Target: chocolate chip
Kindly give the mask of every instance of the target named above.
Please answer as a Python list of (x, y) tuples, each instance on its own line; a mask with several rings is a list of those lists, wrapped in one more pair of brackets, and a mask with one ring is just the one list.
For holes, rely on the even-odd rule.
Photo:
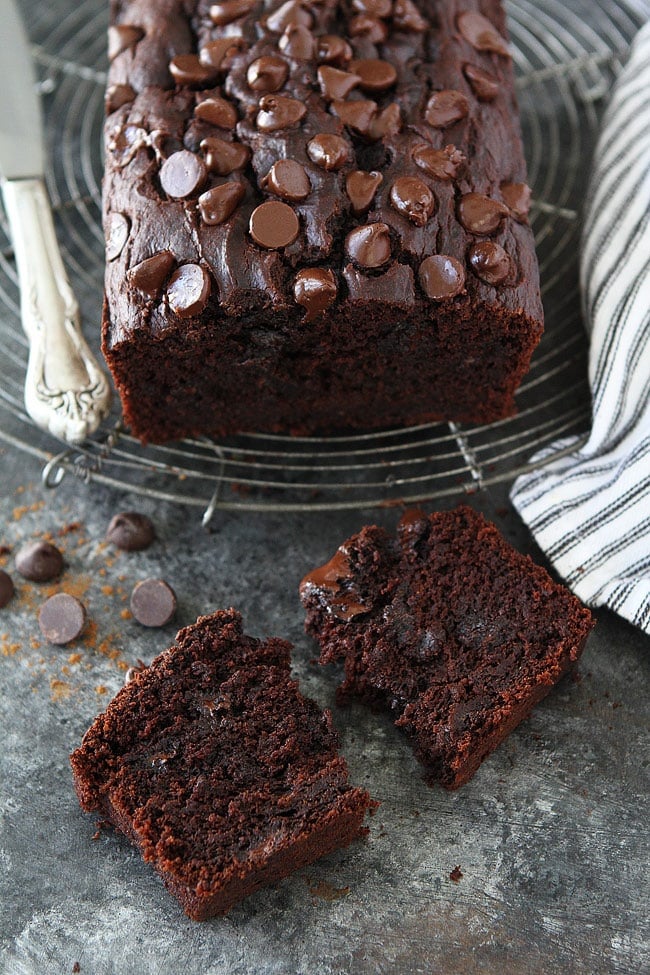
[(108, 216), (105, 232), (106, 236), (106, 250), (105, 255), (107, 261), (115, 260), (121, 253), (128, 239), (130, 228), (130, 223), (127, 217), (123, 214), (119, 212), (111, 212)]
[(352, 205), (353, 212), (358, 215), (369, 209), (376, 192), (383, 180), (382, 174), (376, 171), (366, 172), (359, 169), (348, 174), (346, 178), (346, 191)]
[(520, 222), (526, 222), (530, 210), (531, 192), (530, 187), (525, 183), (519, 182), (517, 183), (502, 183), (500, 189), (504, 200), (511, 214)]
[(241, 169), (245, 168), (249, 161), (251, 153), (249, 148), (241, 143), (228, 141), (215, 137), (207, 137), (200, 142), (200, 149), (204, 153), (206, 165), (209, 171), (218, 175), (224, 176)]
[(360, 77), (360, 87), (365, 91), (373, 93), (386, 91), (395, 84), (397, 77), (396, 69), (387, 61), (380, 59), (363, 59), (352, 61), (349, 69)]
[(312, 33), (308, 28), (298, 24), (288, 25), (278, 43), (278, 47), (286, 56), (296, 60), (308, 61), (314, 58), (316, 51), (316, 39)]
[(368, 135), (373, 121), (377, 114), (377, 106), (376, 102), (368, 100), (344, 101), (335, 100), (331, 104), (331, 109), (349, 129), (363, 135)]
[(194, 112), (195, 117), (210, 124), (223, 129), (230, 130), (234, 128), (238, 120), (238, 114), (234, 105), (226, 99), (220, 96), (212, 96), (197, 103)]
[(367, 40), (376, 45), (383, 44), (388, 36), (388, 29), (385, 23), (380, 19), (363, 14), (352, 17), (348, 23), (348, 30), (351, 37), (363, 37)]
[(457, 19), (457, 27), (461, 34), (476, 50), (493, 52), (506, 57), (510, 57), (510, 52), (505, 40), (486, 17), (477, 12), (469, 11), (460, 14)]
[(342, 137), (328, 133), (320, 133), (313, 137), (307, 144), (307, 153), (312, 162), (328, 171), (338, 170), (350, 160), (352, 152), (350, 144)]
[(228, 61), (242, 45), (241, 39), (236, 37), (224, 37), (209, 42), (199, 50), (199, 60), (202, 65), (212, 68), (218, 72), (226, 70), (228, 66)]
[(210, 7), (209, 16), (213, 23), (218, 26), (226, 25), (247, 15), (255, 6), (256, 0), (224, 0), (224, 2), (214, 4)]
[(245, 195), (245, 187), (240, 181), (231, 181), (209, 189), (198, 198), (198, 205), (202, 220), (207, 225), (218, 225), (226, 221), (234, 212)]
[(392, 23), (395, 29), (416, 32), (424, 32), (428, 27), (428, 23), (421, 15), (415, 4), (410, 0), (395, 0), (393, 7)]
[(353, 52), (349, 43), (342, 37), (335, 35), (323, 35), (317, 38), (317, 58), (320, 63), (334, 64), (340, 67), (349, 63), (353, 56)]
[(211, 292), (211, 280), (207, 270), (200, 265), (192, 263), (181, 265), (173, 274), (166, 289), (166, 297), (169, 307), (173, 313), (182, 319), (194, 317), (201, 314), (207, 303)]
[(319, 268), (307, 268), (298, 272), (294, 281), (294, 296), (297, 303), (305, 308), (307, 313), (304, 319), (305, 322), (309, 322), (327, 309), (336, 300), (337, 292), (336, 278), (331, 270)]
[(57, 645), (64, 645), (79, 637), (83, 631), (86, 621), (86, 611), (84, 605), (75, 597), (66, 593), (58, 593), (46, 600), (40, 608), (38, 620), (41, 631), (48, 642)]
[(297, 215), (292, 208), (285, 203), (274, 200), (270, 200), (263, 203), (254, 210), (250, 217), (249, 230), (252, 238), (260, 246), (267, 249), (274, 249), (283, 248), (289, 245), (297, 238), (299, 231), (299, 223)]
[(0, 569), (0, 608), (5, 607), (13, 597), (15, 589), (11, 576), (4, 570)]
[(429, 175), (437, 179), (449, 181), (456, 178), (459, 169), (466, 161), (464, 154), (453, 145), (448, 145), (441, 149), (434, 149), (431, 145), (422, 144), (415, 147), (412, 156), (417, 165)]
[(132, 267), (127, 273), (127, 279), (129, 283), (149, 299), (154, 300), (158, 297), (166, 280), (177, 262), (171, 251), (166, 250), (158, 253)]
[(259, 102), (259, 111), (256, 118), (256, 125), (261, 131), (270, 132), (290, 127), (299, 123), (306, 114), (306, 106), (296, 99), (279, 95), (264, 95)]
[(498, 94), (500, 85), (498, 79), (488, 72), (467, 62), (463, 67), (463, 72), (475, 95), (480, 101), (489, 102), (493, 100)]
[(143, 661), (138, 658), (137, 663), (126, 670), (124, 678), (124, 683), (125, 685), (132, 682), (138, 674), (142, 673), (147, 669), (147, 665)]
[(345, 246), (348, 256), (357, 264), (362, 267), (369, 268), (379, 267), (386, 263), (391, 257), (391, 244), (389, 228), (385, 223), (374, 223), (360, 226), (352, 230), (346, 237)]
[(186, 199), (196, 194), (205, 182), (207, 178), (207, 168), (202, 158), (189, 150), (183, 149), (169, 156), (162, 164), (159, 175), (161, 185), (167, 196), (173, 199)]
[(203, 64), (195, 54), (181, 54), (173, 57), (169, 63), (169, 70), (176, 84), (180, 86), (200, 87), (213, 83), (217, 78), (219, 71), (210, 65)]
[(148, 548), (154, 540), (155, 534), (152, 522), (146, 515), (131, 511), (116, 514), (110, 521), (105, 537), (106, 541), (124, 551), (139, 551)]
[(303, 7), (302, 3), (297, 0), (288, 0), (266, 18), (266, 25), (268, 29), (274, 32), (281, 33), (290, 25), (295, 24), (310, 28), (313, 23), (313, 18), (311, 13)]
[(282, 159), (275, 162), (267, 174), (260, 182), (261, 187), (267, 191), (271, 192), (285, 200), (289, 200), (293, 202), (299, 202), (305, 199), (311, 193), (311, 184), (304, 167), (295, 161), (288, 159)]
[(435, 209), (435, 200), (432, 192), (424, 182), (416, 177), (404, 176), (396, 179), (391, 187), (390, 196), (392, 206), (418, 226), (424, 226), (427, 222)]
[(143, 29), (137, 26), (121, 24), (123, 25), (111, 25), (108, 29), (108, 55), (109, 61), (113, 61), (123, 51), (135, 46), (142, 38), (145, 33)]
[(247, 72), (247, 82), (250, 88), (256, 91), (273, 92), (282, 88), (288, 77), (289, 69), (286, 61), (279, 57), (273, 56), (264, 56), (258, 58), (249, 65)]
[(127, 84), (113, 84), (107, 88), (105, 100), (105, 108), (107, 115), (128, 104), (132, 103), (135, 99), (136, 93), (132, 86)]
[(509, 276), (511, 269), (511, 264), (509, 256), (502, 246), (492, 241), (481, 241), (472, 245), (469, 251), (469, 262), (475, 274), (482, 280), (489, 284), (494, 285), (501, 283)]
[(174, 591), (164, 579), (150, 578), (136, 584), (131, 595), (130, 604), (131, 612), (137, 621), (147, 627), (161, 627), (170, 622), (176, 611), (177, 603)]
[(469, 112), (469, 104), (467, 98), (462, 92), (454, 90), (441, 90), (433, 93), (427, 103), (425, 111), (425, 119), (432, 126), (436, 128), (445, 128), (466, 117)]
[(347, 98), (348, 94), (359, 84), (361, 78), (357, 75), (328, 65), (321, 65), (317, 72), (319, 84), (323, 95), (327, 100), (339, 99), (343, 100)]
[(352, 0), (352, 8), (357, 11), (367, 14), (374, 17), (385, 18), (390, 16), (392, 9), (392, 0)]
[(497, 230), (502, 219), (508, 212), (507, 206), (503, 203), (479, 193), (467, 193), (461, 197), (458, 207), (459, 220), (465, 228), (472, 233), (484, 235), (490, 234)]
[(419, 274), (420, 283), (426, 295), (434, 301), (444, 301), (455, 297), (464, 290), (465, 282), (465, 269), (459, 261), (449, 255), (433, 255), (424, 259), (420, 265)]
[(391, 135), (401, 131), (402, 125), (402, 120), (400, 106), (396, 103), (392, 103), (387, 106), (372, 120), (369, 130), (369, 137), (374, 141), (378, 141), (387, 135)]
[(50, 581), (60, 576), (63, 570), (63, 558), (61, 552), (53, 545), (46, 541), (34, 541), (26, 544), (20, 548), (16, 555), (15, 560), (16, 569), (23, 577), (36, 582), (43, 582)]

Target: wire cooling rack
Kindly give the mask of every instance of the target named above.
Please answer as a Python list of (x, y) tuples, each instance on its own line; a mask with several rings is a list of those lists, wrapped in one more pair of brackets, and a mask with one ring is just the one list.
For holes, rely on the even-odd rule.
[[(544, 0), (513, 0), (507, 4), (527, 160), (534, 199), (531, 217), (539, 256), (547, 328), (517, 398), (518, 415), (483, 427), (436, 424), (345, 437), (301, 438), (250, 434), (217, 442), (201, 439), (144, 448), (122, 426), (117, 402), (105, 428), (79, 448), (68, 448), (34, 429), (21, 400), (28, 348), (20, 327), (17, 280), (5, 222), (0, 231), (0, 438), (42, 460), (44, 483), (54, 488), (66, 473), (154, 497), (203, 507), (206, 523), (216, 509), (339, 509), (414, 502), (461, 495), (535, 467), (534, 454), (559, 438), (584, 437), (589, 424), (589, 392), (586, 380), (586, 340), (580, 319), (577, 270), (579, 215), (600, 110), (637, 28), (650, 14), (650, 0)], [(82, 310), (86, 338), (98, 350), (103, 268), (103, 239), (100, 221), (101, 149), (108, 0), (23, 0), (21, 5), (34, 46), (33, 54), (39, 68), (51, 167), (47, 177), (65, 261)]]

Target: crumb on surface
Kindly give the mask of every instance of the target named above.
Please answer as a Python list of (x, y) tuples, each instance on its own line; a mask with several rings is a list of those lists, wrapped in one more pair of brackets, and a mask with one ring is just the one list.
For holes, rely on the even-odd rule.
[(449, 879), (456, 883), (458, 883), (462, 879), (463, 875), (461, 870), (460, 865), (456, 865), (449, 874)]

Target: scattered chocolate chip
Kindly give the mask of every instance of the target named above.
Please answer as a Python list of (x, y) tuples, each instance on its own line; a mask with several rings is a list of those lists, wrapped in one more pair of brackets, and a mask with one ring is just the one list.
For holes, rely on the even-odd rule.
[(169, 307), (173, 313), (182, 319), (194, 317), (200, 314), (206, 305), (211, 293), (211, 280), (206, 268), (192, 262), (181, 266), (174, 272), (166, 288), (166, 297)]
[(305, 308), (307, 313), (304, 319), (305, 322), (309, 322), (327, 309), (336, 300), (337, 292), (336, 278), (331, 270), (320, 268), (307, 268), (298, 272), (294, 281), (294, 296), (297, 303)]
[(247, 15), (255, 6), (256, 0), (224, 0), (224, 2), (214, 4), (210, 7), (209, 16), (213, 23), (218, 26), (226, 25)]
[(505, 204), (479, 193), (467, 193), (461, 197), (458, 207), (459, 220), (465, 228), (472, 233), (484, 235), (490, 234), (497, 230), (502, 219), (509, 211)]
[(278, 47), (282, 52), (286, 56), (296, 60), (309, 61), (314, 58), (316, 51), (316, 39), (312, 33), (308, 28), (298, 24), (288, 25), (278, 43)]
[(288, 64), (284, 59), (274, 56), (264, 56), (258, 58), (251, 63), (247, 70), (247, 82), (249, 87), (255, 91), (274, 92), (282, 88), (287, 79), (289, 71)]
[(360, 80), (359, 76), (329, 65), (321, 65), (318, 69), (317, 75), (322, 94), (328, 100), (340, 99), (342, 100), (346, 99), (350, 92), (359, 84)]
[(170, 622), (176, 611), (177, 603), (174, 591), (164, 579), (150, 578), (136, 584), (132, 592), (130, 602), (131, 612), (138, 622), (147, 627), (161, 627)]
[(389, 17), (392, 11), (392, 0), (352, 0), (352, 8), (358, 12), (367, 14), (374, 17), (383, 18)]
[(139, 551), (148, 548), (154, 540), (155, 534), (152, 522), (146, 515), (131, 511), (119, 513), (113, 517), (109, 524), (105, 537), (106, 541), (124, 551)]
[(289, 245), (297, 238), (299, 231), (299, 223), (297, 215), (292, 208), (285, 203), (274, 200), (270, 200), (263, 203), (254, 210), (250, 217), (249, 230), (252, 238), (258, 245), (267, 249), (274, 249), (283, 248)]
[(135, 99), (136, 93), (132, 86), (127, 84), (113, 84), (107, 88), (105, 100), (105, 108), (107, 115), (128, 104), (132, 103)]
[(230, 130), (234, 128), (238, 120), (238, 114), (234, 105), (226, 99), (220, 96), (212, 96), (197, 103), (194, 112), (195, 117), (210, 124), (223, 129)]
[(391, 203), (397, 210), (418, 226), (424, 226), (427, 222), (435, 209), (435, 200), (432, 192), (424, 182), (416, 177), (404, 176), (396, 179), (391, 187), (390, 194)]
[(217, 137), (207, 137), (200, 142), (200, 149), (204, 153), (206, 165), (209, 171), (218, 175), (224, 176), (246, 167), (250, 159), (250, 149), (242, 143), (226, 141)]
[(461, 34), (477, 51), (490, 51), (506, 57), (510, 57), (510, 52), (505, 40), (486, 17), (477, 12), (469, 11), (460, 14), (457, 19), (457, 27)]
[(320, 63), (334, 64), (339, 66), (346, 65), (353, 58), (353, 52), (349, 43), (342, 37), (335, 35), (323, 35), (317, 38), (317, 58)]
[(166, 250), (158, 253), (133, 266), (127, 273), (128, 282), (146, 297), (152, 300), (156, 299), (159, 295), (165, 282), (177, 262), (171, 251)]
[(368, 100), (344, 101), (334, 100), (331, 104), (331, 109), (349, 129), (363, 135), (368, 135), (373, 121), (377, 114), (377, 106), (376, 102)]
[(58, 593), (46, 600), (40, 608), (38, 620), (41, 631), (48, 642), (57, 645), (64, 645), (79, 637), (83, 631), (86, 621), (86, 611), (84, 605), (75, 597), (67, 593)]
[(465, 155), (453, 145), (448, 145), (441, 149), (434, 149), (431, 145), (422, 144), (415, 147), (411, 156), (417, 165), (429, 175), (439, 180), (452, 180), (457, 177), (459, 168), (467, 161)]
[(44, 582), (53, 580), (60, 576), (64, 566), (62, 554), (55, 546), (46, 541), (34, 541), (26, 544), (20, 548), (15, 557), (15, 565), (17, 570), (24, 578), (37, 582)]
[(130, 228), (130, 223), (127, 217), (122, 213), (113, 211), (108, 215), (105, 233), (106, 233), (106, 250), (105, 255), (107, 261), (115, 260), (121, 253), (128, 239)]
[(495, 99), (499, 91), (500, 85), (498, 80), (495, 76), (484, 70), (467, 62), (463, 67), (463, 72), (475, 95), (480, 101), (489, 102)]
[(328, 171), (338, 170), (350, 160), (352, 152), (349, 142), (340, 136), (328, 133), (321, 133), (313, 137), (307, 144), (307, 153), (312, 162)]
[(366, 172), (359, 169), (348, 174), (346, 178), (346, 191), (352, 205), (353, 212), (358, 215), (369, 209), (376, 192), (383, 180), (382, 174), (376, 171)]
[(296, 99), (284, 96), (271, 94), (263, 96), (259, 102), (259, 111), (256, 118), (256, 125), (261, 131), (270, 132), (290, 127), (299, 123), (304, 117), (306, 113), (306, 106)]
[(219, 71), (210, 65), (202, 63), (197, 54), (181, 54), (173, 57), (169, 63), (169, 70), (176, 84), (180, 86), (200, 87), (213, 83), (217, 78)]
[(160, 183), (167, 196), (173, 199), (186, 199), (194, 195), (201, 189), (207, 178), (207, 171), (206, 164), (200, 156), (183, 148), (169, 156), (162, 164), (159, 175)]
[(296, 161), (288, 159), (282, 159), (275, 162), (267, 174), (260, 182), (261, 188), (291, 202), (299, 202), (305, 199), (311, 193), (311, 184), (304, 167)]
[(383, 109), (378, 115), (374, 117), (370, 125), (368, 136), (374, 141), (378, 141), (387, 135), (391, 135), (401, 131), (402, 125), (402, 120), (400, 106), (396, 103), (391, 103)]
[(469, 262), (475, 274), (482, 280), (491, 285), (496, 285), (501, 283), (509, 276), (511, 268), (510, 258), (502, 246), (492, 241), (480, 241), (471, 246), (469, 252)]
[(143, 29), (137, 26), (121, 24), (123, 25), (113, 25), (108, 28), (108, 55), (109, 61), (113, 61), (119, 54), (128, 49), (133, 47), (141, 40), (145, 33)]
[(455, 297), (464, 290), (465, 282), (465, 269), (459, 261), (452, 257), (445, 255), (433, 255), (424, 259), (420, 265), (419, 274), (420, 283), (426, 295), (434, 301), (444, 301)]
[(209, 42), (203, 47), (199, 51), (198, 57), (201, 64), (218, 72), (226, 70), (228, 59), (233, 56), (241, 46), (241, 39), (236, 37), (223, 37)]
[(348, 30), (351, 37), (363, 37), (367, 40), (376, 45), (383, 44), (388, 36), (388, 29), (385, 23), (380, 19), (364, 14), (360, 14), (351, 18), (348, 24)]
[(441, 90), (433, 93), (429, 99), (425, 111), (425, 119), (432, 126), (436, 128), (445, 128), (466, 117), (469, 112), (469, 104), (467, 98), (462, 92), (454, 90)]
[(397, 79), (397, 72), (393, 65), (383, 59), (363, 59), (352, 61), (349, 70), (360, 77), (360, 87), (365, 91), (373, 93), (384, 92), (394, 85)]
[(527, 220), (530, 209), (531, 195), (531, 189), (526, 183), (520, 182), (515, 183), (502, 183), (500, 189), (504, 200), (510, 212), (518, 221), (523, 222)]
[(395, 0), (393, 7), (392, 21), (394, 28), (405, 31), (422, 32), (426, 30), (428, 26), (427, 22), (421, 15), (416, 5), (410, 0)]
[(391, 258), (391, 244), (389, 228), (385, 223), (374, 223), (360, 226), (352, 230), (347, 236), (345, 242), (345, 248), (348, 255), (355, 263), (364, 268), (375, 268), (383, 265)]
[(310, 28), (313, 23), (313, 18), (309, 10), (305, 9), (299, 0), (288, 0), (266, 18), (266, 25), (269, 30), (278, 33), (284, 32), (287, 27), (294, 24)]
[(240, 181), (231, 181), (209, 189), (198, 198), (198, 205), (202, 220), (207, 225), (218, 225), (226, 221), (234, 212), (245, 195), (245, 187)]
[(11, 576), (4, 570), (0, 569), (0, 608), (5, 607), (13, 597), (15, 589)]

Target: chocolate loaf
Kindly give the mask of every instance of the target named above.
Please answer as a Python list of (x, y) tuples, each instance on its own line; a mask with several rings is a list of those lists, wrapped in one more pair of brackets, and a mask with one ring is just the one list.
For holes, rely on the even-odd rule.
[(102, 346), (123, 402), (125, 420), (141, 440), (161, 441), (197, 434), (222, 435), (240, 431), (311, 433), (397, 426), (441, 418), (487, 423), (514, 411), (514, 394), (542, 332), (542, 313), (532, 232), (527, 222), (529, 200), (504, 15), (499, 0), (359, 0), (279, 3), (250, 0), (112, 0), (109, 39), (110, 66), (105, 133), (104, 227), (108, 244)]

